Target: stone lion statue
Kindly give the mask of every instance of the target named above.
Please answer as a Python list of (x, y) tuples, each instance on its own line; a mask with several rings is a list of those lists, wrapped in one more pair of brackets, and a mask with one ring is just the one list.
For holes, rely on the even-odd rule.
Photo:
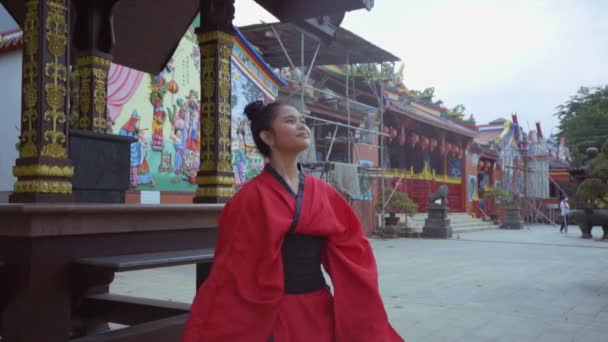
[(447, 185), (441, 185), (435, 193), (429, 193), (428, 197), (429, 203), (429, 204), (434, 203), (438, 200), (441, 200), (440, 206), (447, 206), (448, 203), (447, 198), (448, 193), (448, 189)]

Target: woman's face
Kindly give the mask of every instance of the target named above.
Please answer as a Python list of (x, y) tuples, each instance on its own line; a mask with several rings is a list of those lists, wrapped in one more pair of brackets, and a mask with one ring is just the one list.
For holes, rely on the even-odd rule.
[(266, 137), (265, 142), (270, 146), (272, 150), (276, 150), (285, 153), (293, 153), (297, 154), (307, 149), (310, 145), (311, 133), (310, 129), (305, 123), (304, 117), (293, 107), (285, 105), (280, 107), (278, 112), (272, 124), (270, 133), (265, 135)]

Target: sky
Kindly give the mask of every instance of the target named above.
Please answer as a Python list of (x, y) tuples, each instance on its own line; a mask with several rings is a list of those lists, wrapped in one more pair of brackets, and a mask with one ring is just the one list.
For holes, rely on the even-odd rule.
[(16, 28), (16, 23), (8, 13), (2, 4), (0, 4), (0, 32), (11, 30), (15, 28)]
[[(405, 66), (404, 82), (409, 89), (423, 90), (428, 87), (435, 87), (436, 99), (440, 99), (450, 108), (463, 103), (467, 114), (473, 114), (479, 125), (501, 117), (509, 118), (510, 113), (517, 113), (523, 128), (534, 127), (535, 121), (540, 121), (544, 133), (557, 132), (558, 119), (554, 115), (557, 106), (565, 102), (582, 86), (592, 87), (608, 84), (608, 0), (376, 0), (372, 11), (360, 10), (347, 13), (342, 26), (401, 58)], [(236, 0), (235, 25), (240, 26), (264, 22), (273, 22), (277, 20), (252, 0)], [(0, 31), (14, 27), (14, 22), (0, 11)]]
[[(436, 99), (441, 99), (448, 108), (460, 104), (465, 105), (467, 114), (473, 114), (479, 125), (501, 117), (509, 118), (511, 113), (517, 113), (520, 124), (533, 128), (536, 121), (540, 121), (544, 133), (557, 132), (558, 119), (554, 115), (557, 106), (565, 102), (582, 86), (592, 87), (608, 84), (608, 0), (427, 0), (423, 1), (405, 0), (377, 0), (372, 11), (360, 10), (347, 13), (341, 26), (400, 57), (405, 66), (404, 80), (407, 88), (421, 90), (428, 87), (435, 87)], [(275, 18), (251, 0), (236, 0), (235, 24), (239, 26), (263, 22), (275, 22)]]

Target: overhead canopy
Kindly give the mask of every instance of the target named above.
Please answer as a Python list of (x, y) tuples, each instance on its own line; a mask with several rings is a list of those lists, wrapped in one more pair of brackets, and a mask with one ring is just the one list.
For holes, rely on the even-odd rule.
[[(201, 0), (122, 0), (116, 4), (113, 10), (114, 26), (116, 44), (113, 53), (115, 63), (130, 67), (139, 70), (155, 74), (162, 70), (174, 52), (180, 40), (199, 11)], [(366, 0), (335, 0), (331, 1), (323, 0), (255, 0), (280, 20), (300, 20), (313, 17), (317, 17), (337, 12), (365, 8)], [(25, 0), (0, 0), (19, 25), (23, 27), (25, 7)]]
[[(291, 59), (296, 66), (301, 65), (302, 47), (302, 31), (292, 24), (288, 23), (273, 23), (271, 24), (258, 24), (238, 28), (242, 33), (260, 52), (266, 62), (275, 67), (283, 67), (290, 66), (289, 61), (273, 32), (274, 27)], [(398, 57), (371, 43), (359, 36), (343, 28), (338, 28), (335, 39), (329, 45), (325, 45), (320, 48), (315, 62), (316, 65), (341, 65), (346, 64), (348, 55), (349, 64), (391, 62), (400, 61)], [(312, 41), (311, 37), (306, 37), (304, 47), (304, 56), (305, 64), (310, 63), (316, 51), (317, 41)]]
[(326, 15), (366, 8), (370, 10), (374, 2), (373, 0), (316, 0), (292, 1), (280, 0), (254, 0), (260, 5), (281, 21), (284, 22), (294, 21)]

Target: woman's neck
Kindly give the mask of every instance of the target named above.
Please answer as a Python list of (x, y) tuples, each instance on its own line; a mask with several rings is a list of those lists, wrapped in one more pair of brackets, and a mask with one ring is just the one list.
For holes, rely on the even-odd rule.
[(299, 175), (299, 171), (297, 165), (297, 156), (289, 156), (277, 155), (276, 154), (270, 158), (270, 164), (275, 171), (282, 177), (286, 180), (294, 180), (298, 179)]

